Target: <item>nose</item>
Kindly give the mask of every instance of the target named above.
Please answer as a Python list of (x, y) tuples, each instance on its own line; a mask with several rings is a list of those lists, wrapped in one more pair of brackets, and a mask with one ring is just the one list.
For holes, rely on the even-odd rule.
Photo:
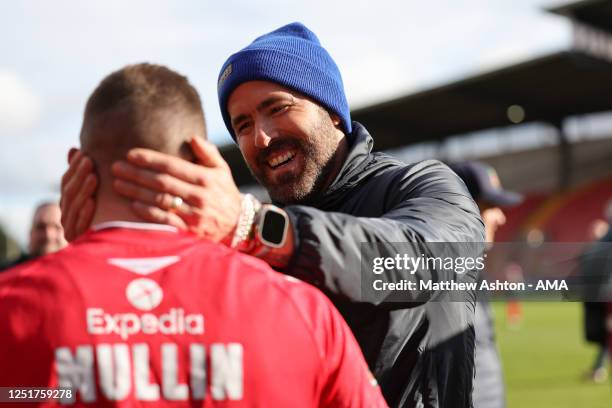
[(44, 237), (46, 241), (48, 241), (52, 240), (54, 235), (55, 235), (55, 227), (51, 225), (46, 225), (42, 230), (42, 236)]
[(270, 130), (268, 124), (261, 121), (255, 122), (255, 136), (254, 138), (255, 142), (255, 146), (260, 149), (268, 147), (272, 139)]

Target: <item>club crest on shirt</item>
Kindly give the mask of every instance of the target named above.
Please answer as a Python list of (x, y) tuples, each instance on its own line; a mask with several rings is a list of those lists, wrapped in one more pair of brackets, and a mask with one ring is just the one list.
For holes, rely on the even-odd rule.
[(146, 278), (141, 278), (131, 281), (126, 288), (126, 296), (128, 301), (137, 309), (145, 311), (149, 311), (157, 307), (161, 302), (163, 298), (163, 292), (160, 286), (154, 280)]

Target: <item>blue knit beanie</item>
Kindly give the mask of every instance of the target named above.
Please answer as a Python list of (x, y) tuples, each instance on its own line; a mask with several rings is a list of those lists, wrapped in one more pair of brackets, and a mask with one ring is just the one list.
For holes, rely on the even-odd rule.
[(235, 138), (227, 108), (227, 102), (232, 92), (241, 84), (248, 81), (259, 80), (273, 82), (296, 91), (311, 98), (327, 110), (340, 116), (343, 131), (348, 135), (352, 131), (349, 106), (347, 102), (339, 69), (329, 54), (321, 45), (316, 35), (302, 24), (296, 22), (282, 27), (255, 39), (251, 44), (229, 57), (222, 67), (218, 80), (218, 95), (220, 107), (225, 124), (231, 135)]

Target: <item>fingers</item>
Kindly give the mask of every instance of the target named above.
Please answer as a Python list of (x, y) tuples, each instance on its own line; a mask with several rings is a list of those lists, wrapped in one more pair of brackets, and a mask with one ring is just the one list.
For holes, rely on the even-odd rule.
[(169, 210), (173, 208), (173, 195), (168, 193), (161, 193), (150, 190), (146, 188), (143, 188), (135, 184), (121, 180), (113, 180), (113, 189), (118, 193), (129, 199), (141, 202), (142, 204), (153, 205), (165, 210)]
[(187, 230), (187, 226), (183, 220), (175, 213), (163, 210), (154, 206), (151, 206), (137, 201), (132, 204), (132, 208), (136, 214), (145, 220), (156, 223), (171, 225), (182, 230)]
[(94, 214), (95, 208), (95, 203), (94, 199), (90, 197), (85, 202), (79, 212), (75, 227), (75, 230), (77, 237), (87, 230), (90, 225), (92, 219)]
[(75, 174), (80, 167), (82, 162), (83, 157), (84, 157), (80, 151), (76, 149), (71, 149), (71, 152), (74, 151), (74, 153), (69, 153), (69, 166), (65, 173), (63, 174), (61, 182), (62, 194), (63, 196), (65, 192), (65, 187), (67, 183), (73, 179)]
[(177, 157), (170, 156), (166, 154), (147, 149), (139, 148), (135, 148), (128, 151), (127, 158), (129, 162), (142, 168), (155, 171), (161, 173), (166, 173), (191, 184), (200, 184), (202, 181), (202, 167)]
[(218, 149), (214, 144), (207, 141), (199, 137), (193, 137), (190, 142), (191, 147), (194, 153), (198, 159), (200, 164), (209, 167), (224, 167), (228, 165), (221, 155)]
[(68, 163), (70, 164), (75, 157), (76, 157), (77, 153), (80, 153), (80, 150), (76, 148), (72, 147), (69, 151), (68, 154)]
[[(70, 199), (65, 199), (62, 196), (62, 224), (64, 228), (66, 239), (69, 241), (73, 240), (82, 234), (87, 228), (91, 221), (95, 207), (93, 196), (97, 186), (97, 178), (91, 173), (86, 175), (82, 184), (71, 189)], [(88, 217), (82, 219), (81, 216)]]
[[(69, 153), (69, 167), (62, 177), (60, 206), (62, 214), (62, 224), (64, 228), (65, 237), (69, 241), (73, 240), (83, 233), (89, 225), (93, 213), (93, 209), (89, 212), (83, 212), (85, 202), (92, 197), (97, 186), (97, 179), (93, 173), (93, 162), (89, 158), (85, 156), (77, 149), (71, 149), (71, 153)], [(85, 219), (80, 219), (80, 212), (89, 217)], [(77, 229), (77, 224), (81, 227)]]
[(85, 181), (85, 178), (89, 175), (93, 173), (93, 162), (88, 157), (84, 156), (78, 151), (75, 158), (70, 164), (68, 169), (64, 174), (62, 178), (62, 200), (70, 204)]
[[(190, 194), (184, 195), (174, 193), (167, 193), (156, 191), (122, 180), (117, 179), (113, 181), (113, 189), (121, 195), (134, 201), (138, 201), (144, 204), (155, 206), (164, 210), (172, 210), (178, 213), (182, 216), (192, 213), (190, 207), (201, 208), (204, 204), (204, 198), (198, 195), (194, 192)], [(174, 208), (173, 200), (178, 196), (184, 201), (180, 208)]]
[(202, 205), (202, 197), (198, 194), (199, 190), (198, 187), (188, 183), (170, 175), (157, 173), (146, 169), (142, 169), (125, 162), (115, 162), (112, 167), (113, 175), (119, 178), (113, 181), (113, 188), (120, 194), (132, 199), (137, 200), (150, 205), (156, 205), (165, 209), (169, 208), (173, 196), (181, 197), (185, 202), (198, 207)]

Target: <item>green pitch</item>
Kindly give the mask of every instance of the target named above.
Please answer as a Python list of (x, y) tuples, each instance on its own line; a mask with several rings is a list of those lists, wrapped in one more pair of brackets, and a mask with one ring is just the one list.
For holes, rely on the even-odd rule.
[(522, 303), (523, 317), (521, 325), (517, 328), (510, 328), (506, 326), (505, 303), (497, 303), (493, 305), (495, 311), (498, 343), (500, 348), (507, 390), (508, 408), (514, 408), (612, 408), (612, 382), (600, 385), (583, 382), (582, 377), (594, 360), (596, 348), (584, 342), (582, 334), (582, 305), (578, 303)]

